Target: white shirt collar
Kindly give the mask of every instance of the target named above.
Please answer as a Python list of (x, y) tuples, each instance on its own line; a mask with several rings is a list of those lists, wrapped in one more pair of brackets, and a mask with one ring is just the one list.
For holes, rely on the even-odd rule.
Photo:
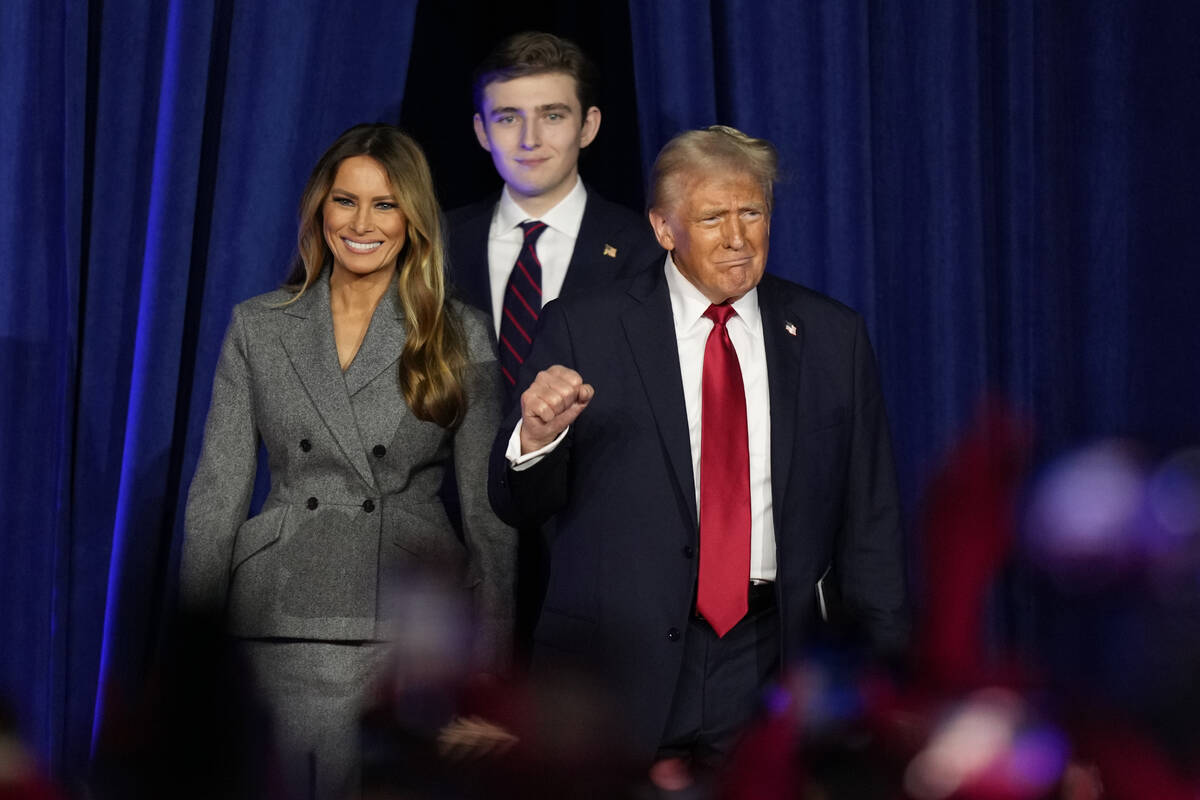
[[(552, 208), (543, 215), (537, 218), (551, 228), (573, 238), (578, 236), (586, 203), (587, 193), (581, 178), (577, 176), (576, 183), (569, 193)], [(506, 184), (501, 193), (496, 214), (497, 231), (503, 232), (515, 228), (522, 222), (533, 218), (521, 208), (512, 197)]]
[[(665, 275), (669, 291), (675, 328), (678, 333), (686, 332), (702, 318), (705, 312), (712, 303), (708, 298), (681, 273), (668, 252), (665, 263)], [(737, 315), (744, 323), (749, 331), (757, 336), (761, 330), (759, 307), (757, 301), (757, 286), (731, 304)]]

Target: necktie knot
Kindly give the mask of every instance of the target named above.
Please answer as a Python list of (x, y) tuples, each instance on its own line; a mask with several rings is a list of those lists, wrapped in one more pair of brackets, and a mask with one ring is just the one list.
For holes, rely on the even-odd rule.
[(528, 220), (519, 224), (524, 233), (525, 246), (531, 246), (535, 245), (542, 232), (546, 229), (547, 225), (539, 220)]
[(732, 305), (726, 304), (712, 304), (706, 310), (703, 315), (713, 321), (715, 325), (724, 326), (728, 319), (737, 314)]

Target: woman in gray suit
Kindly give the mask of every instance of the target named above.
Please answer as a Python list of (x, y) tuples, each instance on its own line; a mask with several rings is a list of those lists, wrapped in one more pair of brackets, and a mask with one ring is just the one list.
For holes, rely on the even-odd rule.
[[(345, 132), (318, 161), (302, 195), (296, 265), (286, 288), (242, 302), (234, 310), (217, 366), (203, 449), (188, 496), (180, 590), (185, 608), (220, 613), (247, 652), (274, 717), (289, 780), (313, 797), (339, 797), (350, 785), (358, 767), (357, 724), (360, 700), (381, 660), (388, 634), (383, 598), (386, 577), (417, 569), (454, 575), (472, 594), (479, 631), (474, 668), (485, 672), (504, 665), (511, 633), (515, 535), (493, 516), (486, 497), (487, 454), (499, 421), (501, 391), (493, 348), (483, 315), (446, 298), (439, 210), (428, 165), (419, 147), (396, 127), (362, 124)], [(437, 495), (446, 469), (453, 463), (460, 495), (463, 536), (458, 538)], [(266, 445), (271, 484), (262, 512), (247, 520), (260, 440)]]

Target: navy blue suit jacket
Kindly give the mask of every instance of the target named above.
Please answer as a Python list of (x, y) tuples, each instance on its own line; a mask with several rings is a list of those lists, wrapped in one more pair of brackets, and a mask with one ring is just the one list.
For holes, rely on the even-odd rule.
[[(499, 432), (492, 455), (488, 490), (496, 512), (509, 523), (527, 525), (557, 514), (550, 550), (549, 586), (534, 642), (534, 668), (566, 653), (604, 676), (630, 717), (633, 753), (650, 759), (658, 745), (680, 668), (697, 573), (698, 523), (686, 413), (668, 290), (661, 264), (621, 284), (549, 304), (518, 385), (528, 387), (537, 371), (555, 363), (572, 367), (595, 388), (595, 396), (556, 451), (528, 470), (511, 471), (503, 453), (520, 411), (513, 410)], [(847, 610), (877, 646), (890, 651), (904, 646), (908, 635), (898, 501), (889, 430), (874, 357), (861, 316), (838, 302), (790, 282), (766, 274), (758, 289), (766, 349), (771, 423), (771, 476), (778, 571), (776, 583), (784, 660), (797, 653), (816, 622), (815, 586), (827, 567), (834, 566)]]
[[(561, 294), (567, 294), (611, 283), (621, 277), (632, 275), (663, 254), (646, 217), (604, 199), (593, 190), (588, 189), (584, 214)], [(446, 237), (449, 277), (459, 299), (483, 311), (492, 322), (493, 337), (495, 333), (488, 264), (488, 235), (499, 192), (485, 200), (448, 212)]]

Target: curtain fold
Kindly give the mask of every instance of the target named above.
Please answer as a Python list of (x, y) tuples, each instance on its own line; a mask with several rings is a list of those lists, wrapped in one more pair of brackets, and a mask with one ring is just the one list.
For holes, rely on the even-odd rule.
[[(143, 73), (160, 76), (154, 91), (155, 116), (152, 139), (142, 152), (152, 154), (144, 185), (135, 190), (136, 214), (146, 219), (136, 290), (127, 293), (136, 303), (131, 322), (132, 355), (109, 561), (99, 679), (102, 687), (118, 681), (131, 689), (141, 684), (148, 666), (145, 658), (128, 658), (146, 642), (156, 642), (156, 624), (166, 603), (163, 588), (171, 541), (163, 535), (165, 500), (170, 494), (168, 462), (173, 433), (180, 371), (191, 359), (182, 352), (184, 309), (188, 303), (189, 265), (201, 176), (199, 166), (203, 147), (206, 88), (213, 23), (213, 6), (179, 1), (166, 4), (159, 65)], [(102, 692), (95, 705), (92, 739), (94, 745), (104, 718), (105, 696)]]

